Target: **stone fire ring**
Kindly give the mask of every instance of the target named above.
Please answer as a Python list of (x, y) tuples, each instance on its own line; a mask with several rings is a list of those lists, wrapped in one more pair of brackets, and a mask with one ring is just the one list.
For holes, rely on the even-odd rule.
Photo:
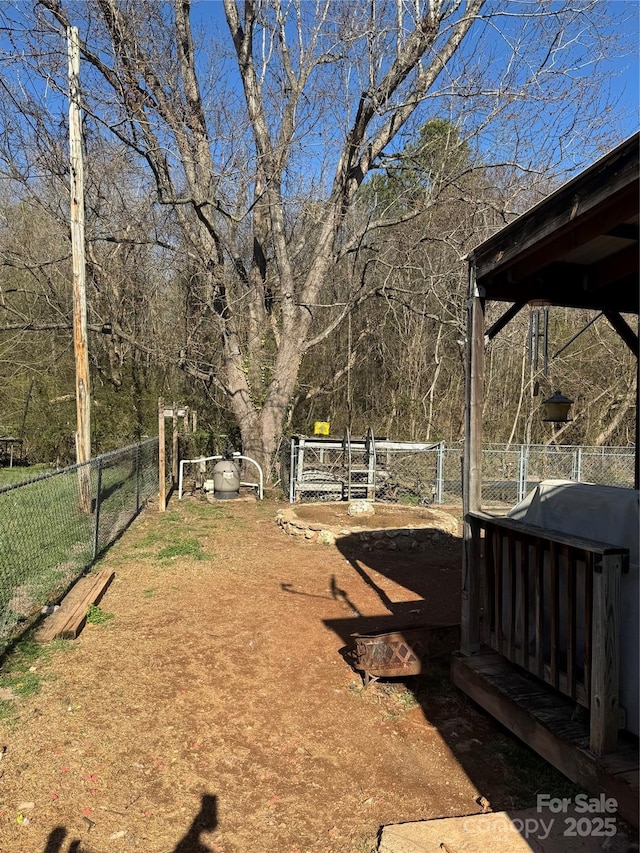
[[(358, 538), (364, 550), (377, 550), (382, 549), (402, 551), (410, 551), (428, 548), (430, 544), (441, 541), (448, 536), (459, 536), (459, 522), (453, 515), (441, 510), (429, 508), (429, 521), (405, 527), (384, 527), (385, 518), (381, 517), (381, 528), (362, 527), (358, 523), (357, 514), (350, 525), (329, 526), (323, 523), (315, 523), (308, 520), (299, 518), (294, 507), (278, 511), (276, 520), (279, 527), (287, 534), (308, 541), (333, 546), (337, 541), (347, 537)], [(327, 502), (322, 502), (317, 505), (327, 508)], [(309, 508), (314, 505), (306, 502), (305, 507)], [(344, 509), (345, 504), (342, 502), (337, 505)]]

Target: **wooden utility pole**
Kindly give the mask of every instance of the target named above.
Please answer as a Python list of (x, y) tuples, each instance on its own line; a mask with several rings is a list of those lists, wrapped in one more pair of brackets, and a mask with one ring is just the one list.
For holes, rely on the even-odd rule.
[[(77, 464), (88, 462), (91, 458), (90, 435), (90, 393), (87, 336), (85, 269), (84, 191), (80, 96), (79, 76), (80, 63), (78, 31), (77, 27), (69, 27), (67, 33), (68, 43), (70, 180), (71, 237), (73, 272), (73, 321), (76, 389), (77, 429)], [(83, 509), (89, 511), (91, 505), (89, 467), (85, 465), (79, 472), (80, 502)]]

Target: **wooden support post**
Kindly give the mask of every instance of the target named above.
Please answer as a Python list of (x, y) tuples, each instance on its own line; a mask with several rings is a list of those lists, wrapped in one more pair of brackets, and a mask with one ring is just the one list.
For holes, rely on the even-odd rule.
[(158, 431), (159, 453), (159, 511), (164, 512), (166, 508), (166, 468), (165, 445), (165, 428), (164, 405), (164, 399), (160, 397), (158, 403)]
[(461, 621), (461, 650), (465, 655), (479, 652), (480, 642), (480, 632), (481, 568), (479, 562), (479, 541), (478, 530), (474, 538), (472, 527), (466, 519), (467, 512), (481, 509), (481, 446), (484, 379), (484, 301), (478, 291), (475, 280), (475, 263), (471, 261), (470, 270), (467, 334), (466, 388), (465, 433), (463, 487), (463, 506), (465, 518), (463, 530), (463, 579)]
[(619, 698), (618, 694), (620, 645), (619, 640), (620, 580), (625, 557), (619, 554), (605, 554), (595, 561), (593, 576), (592, 661), (590, 710), (590, 750), (598, 756), (614, 751), (617, 745), (619, 716)]
[(633, 482), (636, 489), (640, 489), (640, 358), (636, 358), (636, 425), (635, 458)]

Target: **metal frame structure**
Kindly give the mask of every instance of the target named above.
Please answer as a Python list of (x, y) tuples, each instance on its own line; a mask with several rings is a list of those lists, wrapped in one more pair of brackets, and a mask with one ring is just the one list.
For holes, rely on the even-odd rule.
[[(384, 485), (385, 459), (389, 454), (400, 453), (417, 454), (434, 450), (444, 451), (443, 442), (416, 442), (392, 441), (375, 437), (370, 427), (364, 439), (354, 439), (347, 428), (342, 439), (330, 437), (323, 438), (298, 435), (291, 437), (289, 467), (289, 501), (294, 503), (306, 494), (337, 494), (340, 500), (349, 500), (356, 498), (376, 499), (378, 489)], [(305, 471), (305, 453), (317, 454), (317, 463), (312, 472)], [(442, 451), (438, 457), (439, 472), (442, 465)], [(439, 500), (442, 496), (435, 494), (434, 499)], [(435, 479), (440, 483), (443, 477), (439, 476)]]

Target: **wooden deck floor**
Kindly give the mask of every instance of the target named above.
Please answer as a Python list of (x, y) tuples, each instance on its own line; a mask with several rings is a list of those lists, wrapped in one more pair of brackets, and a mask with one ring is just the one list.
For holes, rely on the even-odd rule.
[(602, 757), (595, 756), (589, 749), (589, 713), (575, 708), (577, 704), (491, 650), (477, 655), (467, 656), (457, 653), (452, 657), (452, 679), (457, 686), (535, 751), (572, 780), (594, 794), (605, 792), (607, 796), (617, 798), (619, 817), (635, 826), (639, 826), (639, 755), (637, 739), (622, 732), (616, 752)]

